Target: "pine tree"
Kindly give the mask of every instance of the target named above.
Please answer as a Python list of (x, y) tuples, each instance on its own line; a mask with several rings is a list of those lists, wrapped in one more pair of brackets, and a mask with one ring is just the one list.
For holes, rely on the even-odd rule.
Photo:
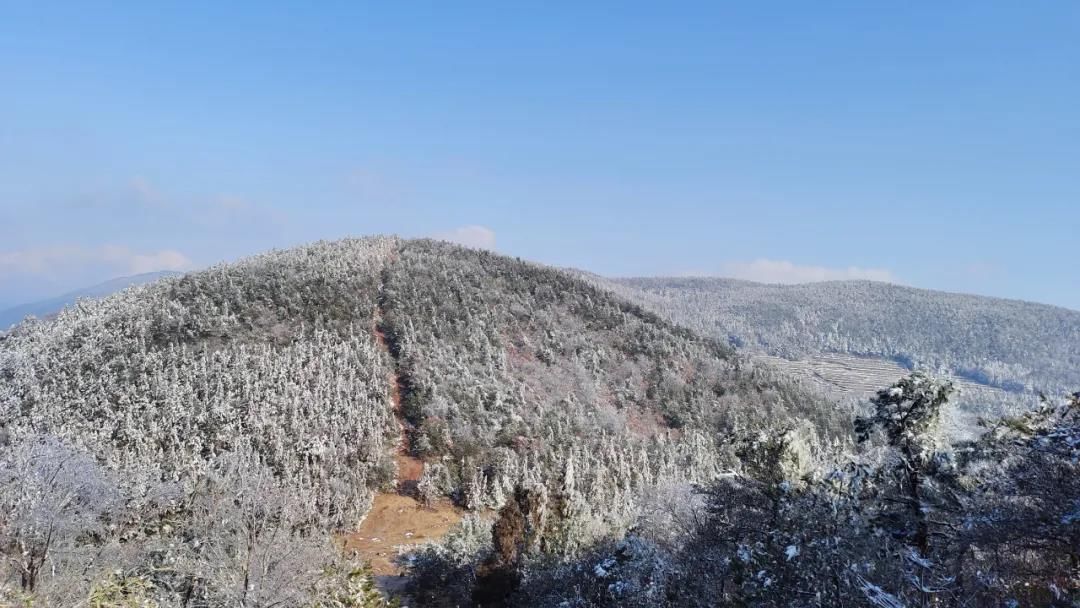
[(933, 507), (927, 502), (925, 485), (933, 473), (936, 457), (933, 434), (943, 409), (954, 391), (953, 383), (946, 381), (940, 381), (920, 372), (916, 372), (881, 391), (870, 401), (876, 409), (870, 416), (856, 418), (854, 424), (857, 440), (861, 443), (867, 442), (876, 428), (884, 432), (886, 444), (898, 455), (898, 463), (892, 472), (898, 479), (900, 487), (896, 500), (907, 508), (897, 512), (889, 512), (881, 521), (896, 517), (897, 521), (889, 526), (892, 534), (909, 542), (924, 557), (928, 555), (930, 547), (929, 514)]

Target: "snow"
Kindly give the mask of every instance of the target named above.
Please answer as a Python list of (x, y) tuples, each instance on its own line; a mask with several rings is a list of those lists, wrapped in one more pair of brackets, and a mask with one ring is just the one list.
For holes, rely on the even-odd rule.
[(599, 578), (606, 578), (609, 574), (609, 572), (616, 564), (615, 560), (611, 558), (607, 558), (595, 566), (593, 570), (594, 575)]
[(740, 545), (737, 551), (737, 558), (744, 563), (749, 563), (751, 559), (752, 554), (749, 548), (743, 545)]
[(895, 596), (886, 592), (879, 587), (863, 579), (861, 582), (861, 590), (871, 604), (880, 608), (905, 608), (905, 605)]

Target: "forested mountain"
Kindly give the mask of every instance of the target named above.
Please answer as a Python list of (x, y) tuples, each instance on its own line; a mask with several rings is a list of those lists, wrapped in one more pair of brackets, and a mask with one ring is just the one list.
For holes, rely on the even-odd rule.
[(174, 276), (179, 273), (167, 271), (146, 273), (116, 278), (92, 286), (79, 289), (48, 299), (23, 304), (0, 310), (0, 332), (21, 321), (26, 317), (32, 315), (40, 318), (52, 315), (82, 298), (100, 298), (110, 295), (128, 287), (152, 282), (164, 277)]
[(612, 281), (631, 290), (623, 293), (648, 303), (666, 317), (697, 332), (729, 342), (741, 348), (791, 359), (804, 359), (823, 352), (892, 359), (909, 368), (923, 368), (1011, 391), (1063, 390), (1080, 383), (1080, 311), (1021, 301), (933, 291), (868, 281), (845, 281), (789, 285), (774, 285), (719, 278), (631, 278)]
[[(166, 602), (199, 600), (196, 605), (259, 605), (298, 601), (312, 592), (297, 579), (315, 579), (332, 554), (319, 540), (362, 520), (373, 493), (394, 486), (396, 451), (405, 450), (425, 463), (419, 489), (429, 497), (446, 495), (473, 512), (500, 507), (525, 488), (549, 507), (534, 540), (551, 555), (566, 555), (628, 528), (640, 512), (640, 497), (659, 485), (706, 481), (739, 464), (728, 434), (783, 424), (822, 450), (847, 442), (845, 417), (827, 402), (739, 358), (729, 347), (697, 336), (566, 273), (484, 252), (433, 242), (374, 238), (315, 244), (132, 288), (102, 300), (78, 302), (51, 320), (22, 323), (0, 339), (0, 410), (6, 454), (3, 473), (30, 483), (5, 486), (3, 507), (25, 519), (8, 521), (3, 538), (15, 581), (51, 605), (63, 605), (116, 571), (129, 572)], [(42, 513), (59, 508), (64, 532), (42, 535)], [(282, 543), (296, 549), (278, 559)]]
[[(0, 605), (62, 606), (309, 607), (385, 606), (368, 568), (342, 551), (341, 539), (364, 519), (374, 499), (397, 491), (431, 505), (454, 503), (462, 521), (441, 541), (402, 549), (412, 606), (860, 606), (1075, 605), (1080, 599), (1080, 394), (994, 424), (977, 440), (950, 444), (939, 431), (954, 394), (953, 384), (919, 373), (893, 381), (853, 411), (741, 355), (727, 343), (678, 326), (577, 274), (435, 241), (378, 237), (312, 244), (131, 288), (101, 300), (83, 300), (51, 319), (25, 322), (0, 338)], [(644, 303), (657, 294), (620, 288)]]
[(610, 289), (673, 322), (728, 343), (762, 364), (771, 364), (794, 377), (807, 378), (823, 390), (846, 400), (867, 398), (878, 388), (917, 368), (953, 379), (959, 390), (952, 400), (959, 406), (949, 411), (947, 426), (954, 435), (971, 435), (979, 419), (1026, 411), (1037, 405), (1039, 392), (1060, 393), (1080, 384), (1080, 312), (1034, 303), (918, 289), (868, 281), (846, 281), (791, 285), (774, 285), (719, 278), (642, 278), (610, 279), (584, 274), (585, 278)]

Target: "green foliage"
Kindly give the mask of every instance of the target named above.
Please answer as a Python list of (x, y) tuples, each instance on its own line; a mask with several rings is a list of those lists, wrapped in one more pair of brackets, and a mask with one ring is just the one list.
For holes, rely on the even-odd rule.
[(871, 402), (875, 409), (871, 416), (856, 418), (854, 425), (857, 439), (860, 443), (867, 441), (875, 428), (880, 428), (885, 434), (889, 445), (908, 451), (916, 452), (916, 445), (924, 442), (928, 433), (932, 432), (940, 419), (943, 407), (954, 392), (953, 384), (948, 381), (939, 381), (922, 372), (915, 372), (886, 389), (880, 390)]
[(91, 590), (88, 602), (89, 608), (158, 608), (160, 604), (152, 598), (154, 586), (148, 578), (142, 576), (126, 575), (121, 572), (115, 572), (107, 579), (95, 584)]
[(376, 587), (373, 573), (367, 564), (348, 566), (336, 565), (328, 567), (312, 589), (313, 600), (304, 606), (308, 608), (399, 608), (400, 602), (395, 599), (387, 600)]
[(948, 474), (948, 455), (935, 451), (933, 433), (941, 417), (942, 411), (954, 389), (951, 382), (938, 380), (920, 372), (916, 372), (881, 391), (871, 400), (874, 410), (870, 416), (855, 418), (854, 427), (859, 443), (865, 443), (876, 428), (883, 431), (887, 445), (895, 451), (898, 461), (895, 466), (883, 466), (879, 472), (882, 479), (879, 504), (874, 505), (873, 524), (914, 547), (922, 558), (929, 558), (931, 548), (931, 514), (940, 509), (941, 486), (952, 481)]
[(0, 608), (34, 608), (34, 596), (7, 584), (0, 582)]

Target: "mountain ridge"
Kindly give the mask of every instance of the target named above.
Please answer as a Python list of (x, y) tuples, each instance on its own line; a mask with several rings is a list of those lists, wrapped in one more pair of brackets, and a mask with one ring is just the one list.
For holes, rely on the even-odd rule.
[[(1056, 390), (1076, 382), (1073, 363), (1080, 361), (1080, 351), (1072, 346), (1080, 336), (1080, 312), (1045, 304), (920, 289), (865, 281), (851, 281), (787, 285), (770, 285), (726, 279), (694, 278), (621, 279), (613, 283), (629, 288), (682, 323), (714, 336), (726, 331), (729, 341), (742, 342), (744, 347), (783, 357), (816, 352), (832, 352), (879, 356), (946, 369), (961, 376), (973, 375), (983, 383), (1017, 391), (1010, 383), (1026, 384), (1027, 390)], [(1026, 359), (1040, 370), (994, 370), (993, 365), (1018, 366)], [(1053, 378), (1056, 368), (1069, 375)]]
[(101, 298), (132, 286), (142, 285), (167, 277), (178, 276), (183, 273), (171, 271), (157, 271), (113, 278), (97, 284), (72, 290), (53, 297), (15, 305), (0, 310), (0, 331), (7, 329), (31, 315), (40, 318), (52, 315), (84, 298)]
[[(845, 418), (831, 404), (780, 375), (751, 365), (724, 344), (669, 323), (635, 304), (556, 269), (436, 241), (373, 237), (321, 243), (265, 254), (160, 281), (66, 308), (53, 319), (21, 324), (0, 338), (0, 410), (7, 434), (18, 443), (44, 432), (89, 454), (136, 494), (167, 479), (187, 495), (197, 495), (203, 482), (236, 457), (269, 468), (282, 490), (307, 497), (295, 512), (324, 529), (350, 529), (365, 516), (376, 493), (404, 491), (429, 501), (449, 499), (473, 513), (500, 508), (523, 486), (562, 504), (538, 533), (552, 552), (571, 552), (632, 524), (640, 495), (656, 484), (704, 482), (738, 463), (724, 433), (784, 424), (809, 437), (838, 438), (847, 434)], [(401, 463), (421, 460), (423, 472), (409, 473)]]
[(965, 297), (982, 300), (1049, 308), (1080, 314), (1080, 310), (1067, 306), (1026, 299), (915, 286), (896, 282), (867, 279), (839, 279), (819, 281), (810, 281), (795, 283), (776, 283), (710, 275), (626, 275), (610, 276), (594, 275), (618, 283), (633, 283), (645, 281), (661, 281), (678, 282), (684, 280), (690, 282), (720, 282), (729, 283), (735, 286), (747, 286), (784, 289), (817, 286), (842, 286), (846, 285), (894, 287), (907, 291), (923, 292), (928, 295)]

